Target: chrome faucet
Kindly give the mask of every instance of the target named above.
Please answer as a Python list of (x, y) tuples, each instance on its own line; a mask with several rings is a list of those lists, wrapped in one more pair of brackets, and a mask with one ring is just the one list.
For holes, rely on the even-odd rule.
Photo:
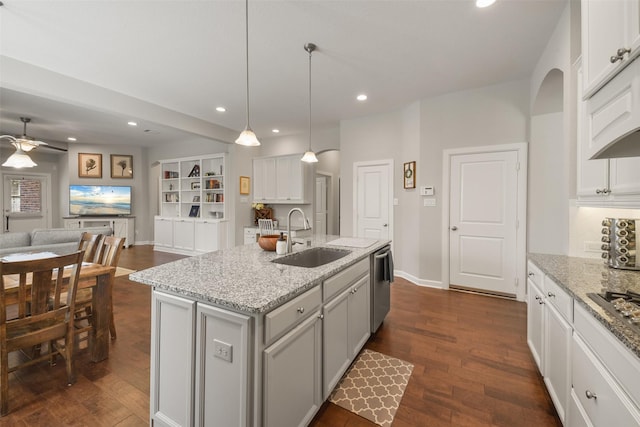
[[(294, 243), (291, 234), (291, 216), (294, 211), (299, 212), (302, 216), (304, 229), (307, 230), (311, 229), (309, 222), (304, 213), (300, 208), (294, 208), (289, 211), (287, 218), (287, 246), (286, 253), (292, 253), (292, 248)], [(294, 242), (297, 243), (299, 242)]]

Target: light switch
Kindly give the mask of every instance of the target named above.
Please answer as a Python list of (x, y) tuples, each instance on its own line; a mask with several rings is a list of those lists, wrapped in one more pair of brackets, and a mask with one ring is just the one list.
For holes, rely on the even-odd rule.
[(398, 198), (394, 198), (393, 201), (393, 205), (395, 206), (399, 205), (399, 203)]
[(427, 206), (431, 207), (436, 206), (436, 199), (434, 198), (425, 198), (423, 202), (423, 206)]

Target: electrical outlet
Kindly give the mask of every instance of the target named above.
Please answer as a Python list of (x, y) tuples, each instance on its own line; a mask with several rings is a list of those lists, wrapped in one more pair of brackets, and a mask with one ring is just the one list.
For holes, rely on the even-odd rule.
[(214, 356), (221, 359), (231, 363), (232, 361), (232, 345), (218, 340), (214, 338)]

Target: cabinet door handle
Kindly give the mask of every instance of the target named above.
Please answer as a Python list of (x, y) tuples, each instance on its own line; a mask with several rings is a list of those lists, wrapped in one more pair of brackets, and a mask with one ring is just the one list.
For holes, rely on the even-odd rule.
[(591, 390), (587, 390), (586, 389), (585, 394), (588, 400), (589, 399), (597, 399), (597, 397), (596, 393), (589, 391)]
[(555, 298), (556, 295), (551, 292), (548, 292), (548, 297), (553, 298)]
[(533, 277), (535, 274), (533, 272), (529, 272), (528, 275), (529, 277)]
[(318, 317), (318, 319), (322, 319), (320, 320), (324, 319), (324, 315), (323, 314), (319, 314)]
[(297, 310), (298, 313), (303, 314), (305, 310), (304, 307), (299, 307)]

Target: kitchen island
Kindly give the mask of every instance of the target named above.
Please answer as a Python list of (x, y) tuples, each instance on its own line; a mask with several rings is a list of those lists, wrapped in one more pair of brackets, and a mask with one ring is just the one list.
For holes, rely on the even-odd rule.
[(631, 297), (627, 292), (640, 293), (640, 272), (608, 268), (602, 260), (543, 254), (529, 254), (528, 275), (528, 322), (527, 341), (561, 420), (568, 426), (640, 426), (640, 326), (631, 322), (629, 318), (617, 312), (611, 303), (599, 295), (618, 297), (624, 294), (626, 298)]
[[(390, 242), (383, 240), (370, 240), (367, 247), (343, 247), (329, 244), (339, 236), (314, 236), (308, 239), (311, 247), (324, 247), (350, 250), (349, 254), (335, 261), (313, 268), (296, 267), (270, 262), (279, 257), (273, 252), (262, 251), (256, 243), (187, 258), (131, 274), (129, 279), (153, 286), (151, 341), (151, 425), (290, 426), (307, 425), (369, 337), (371, 326), (370, 255)], [(294, 245), (294, 254), (310, 248), (305, 245)]]

